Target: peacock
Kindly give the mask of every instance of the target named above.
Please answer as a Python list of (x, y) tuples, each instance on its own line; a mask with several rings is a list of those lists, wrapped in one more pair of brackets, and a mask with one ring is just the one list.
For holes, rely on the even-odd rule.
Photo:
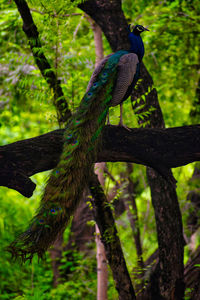
[(139, 77), (140, 64), (144, 55), (144, 46), (140, 34), (148, 29), (140, 25), (135, 25), (132, 32), (129, 25), (128, 32), (128, 36), (131, 46), (129, 50), (121, 50), (104, 58), (95, 69), (92, 75), (86, 92), (81, 102), (79, 107), (67, 123), (64, 135), (63, 150), (59, 162), (49, 177), (39, 208), (26, 231), (18, 236), (15, 241), (10, 244), (8, 249), (14, 257), (20, 257), (24, 260), (31, 259), (35, 253), (40, 257), (44, 256), (45, 252), (53, 243), (56, 239), (59, 233), (64, 231), (82, 196), (83, 191), (87, 184), (95, 162), (100, 133), (105, 124), (106, 117), (110, 106), (121, 105), (130, 95)]

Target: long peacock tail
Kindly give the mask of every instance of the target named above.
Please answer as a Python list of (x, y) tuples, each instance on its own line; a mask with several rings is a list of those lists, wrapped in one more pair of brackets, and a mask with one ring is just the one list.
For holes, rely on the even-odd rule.
[(97, 151), (98, 138), (105, 123), (106, 116), (109, 108), (109, 104), (112, 98), (112, 93), (117, 76), (117, 65), (122, 55), (129, 53), (126, 51), (119, 51), (108, 57), (107, 61), (99, 74), (97, 73), (88, 92), (84, 96), (78, 109), (68, 123), (64, 136), (64, 140), (63, 151), (58, 164), (51, 174), (45, 189), (44, 194), (39, 209), (27, 230), (23, 233), (10, 245), (8, 249), (14, 257), (20, 257), (24, 260), (31, 259), (35, 253), (41, 258), (49, 247), (56, 239), (59, 233), (64, 231), (79, 202), (89, 177)]

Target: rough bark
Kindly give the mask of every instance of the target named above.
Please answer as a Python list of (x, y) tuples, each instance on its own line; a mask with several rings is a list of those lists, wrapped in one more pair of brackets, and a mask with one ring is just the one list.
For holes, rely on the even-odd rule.
[[(164, 129), (132, 129), (129, 131), (123, 128), (116, 126), (105, 126), (102, 133), (103, 146), (99, 151), (97, 161), (110, 161), (115, 162), (120, 161), (129, 162), (133, 162), (153, 167), (165, 176), (169, 176), (165, 171), (169, 168), (181, 166), (192, 162), (200, 160), (200, 125)], [(57, 165), (62, 150), (63, 138), (63, 134), (64, 130), (56, 130), (46, 134), (33, 138), (20, 141), (0, 147), (0, 162), (1, 168), (0, 181), (0, 185), (15, 189), (28, 198), (32, 195), (35, 185), (28, 177), (40, 172), (52, 169)]]
[(79, 4), (79, 8), (88, 14), (101, 28), (109, 42), (113, 51), (116, 51), (122, 49), (129, 49), (130, 46), (129, 43), (126, 30), (128, 26), (126, 19), (121, 8), (121, 1), (117, 0), (112, 1), (102, 0), (89, 0)]
[(185, 267), (184, 273), (184, 277), (186, 285), (186, 295), (188, 298), (189, 299), (195, 300), (199, 300), (200, 290), (200, 283), (199, 285), (200, 279), (200, 245), (193, 254), (189, 260)]
[[(195, 300), (199, 300), (200, 291), (200, 287), (199, 283), (200, 279), (200, 267), (197, 265), (200, 265), (200, 247), (198, 247), (191, 255), (186, 265), (185, 264), (184, 275), (184, 280), (186, 287), (186, 291), (185, 295), (188, 299)], [(144, 262), (146, 271), (145, 274), (145, 279), (147, 280), (147, 284), (146, 289), (141, 292), (141, 293), (137, 295), (137, 300), (148, 300), (152, 299), (156, 300), (161, 298), (157, 297), (156, 296), (154, 292), (154, 299), (150, 293), (150, 290), (153, 290), (152, 285), (151, 283), (156, 281), (155, 276), (156, 272), (154, 271), (158, 268), (159, 260), (159, 251), (158, 249)]]
[[(159, 275), (158, 282), (158, 288), (164, 299), (183, 299), (184, 290), (183, 275), (183, 252), (184, 242), (182, 232), (182, 228), (181, 215), (175, 190), (168, 185), (162, 178), (159, 178), (159, 187), (157, 183), (158, 176), (155, 171), (149, 168), (148, 172), (151, 179), (150, 183), (152, 198), (152, 202), (154, 207), (159, 248), (159, 265), (157, 270)], [(152, 299), (154, 299), (154, 294), (152, 294)], [(155, 292), (159, 294), (158, 291)]]

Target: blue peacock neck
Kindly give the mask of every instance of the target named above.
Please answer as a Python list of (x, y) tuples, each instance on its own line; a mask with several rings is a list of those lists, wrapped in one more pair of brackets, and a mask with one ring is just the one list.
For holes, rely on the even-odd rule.
[(129, 52), (137, 54), (139, 61), (141, 62), (144, 55), (144, 45), (141, 37), (139, 33), (132, 31), (134, 32), (130, 32), (128, 36), (131, 46), (129, 50)]

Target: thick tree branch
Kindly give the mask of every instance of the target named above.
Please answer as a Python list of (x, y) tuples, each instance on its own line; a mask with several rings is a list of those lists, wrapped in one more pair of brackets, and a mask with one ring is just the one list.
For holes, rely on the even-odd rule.
[(126, 29), (128, 25), (121, 7), (121, 0), (106, 1), (108, 0), (88, 0), (78, 5), (80, 9), (87, 13), (101, 28), (109, 42), (113, 51), (116, 51), (122, 49), (129, 49), (130, 46)]
[[(105, 161), (118, 162), (116, 161), (128, 162), (132, 162), (152, 167), (166, 177), (169, 177), (168, 168), (178, 167), (196, 161), (200, 161), (200, 125), (195, 126), (188, 126), (165, 129), (132, 129), (130, 132), (123, 128), (116, 126), (105, 126), (102, 135), (102, 145), (99, 149), (98, 158), (98, 162)], [(15, 189), (25, 196), (30, 197), (35, 187), (29, 177), (37, 173), (54, 168), (58, 162), (60, 154), (62, 150), (63, 138), (63, 134), (64, 130), (56, 130), (46, 134), (33, 138), (16, 142), (11, 144), (0, 147), (0, 162), (1, 168), (0, 185)]]

